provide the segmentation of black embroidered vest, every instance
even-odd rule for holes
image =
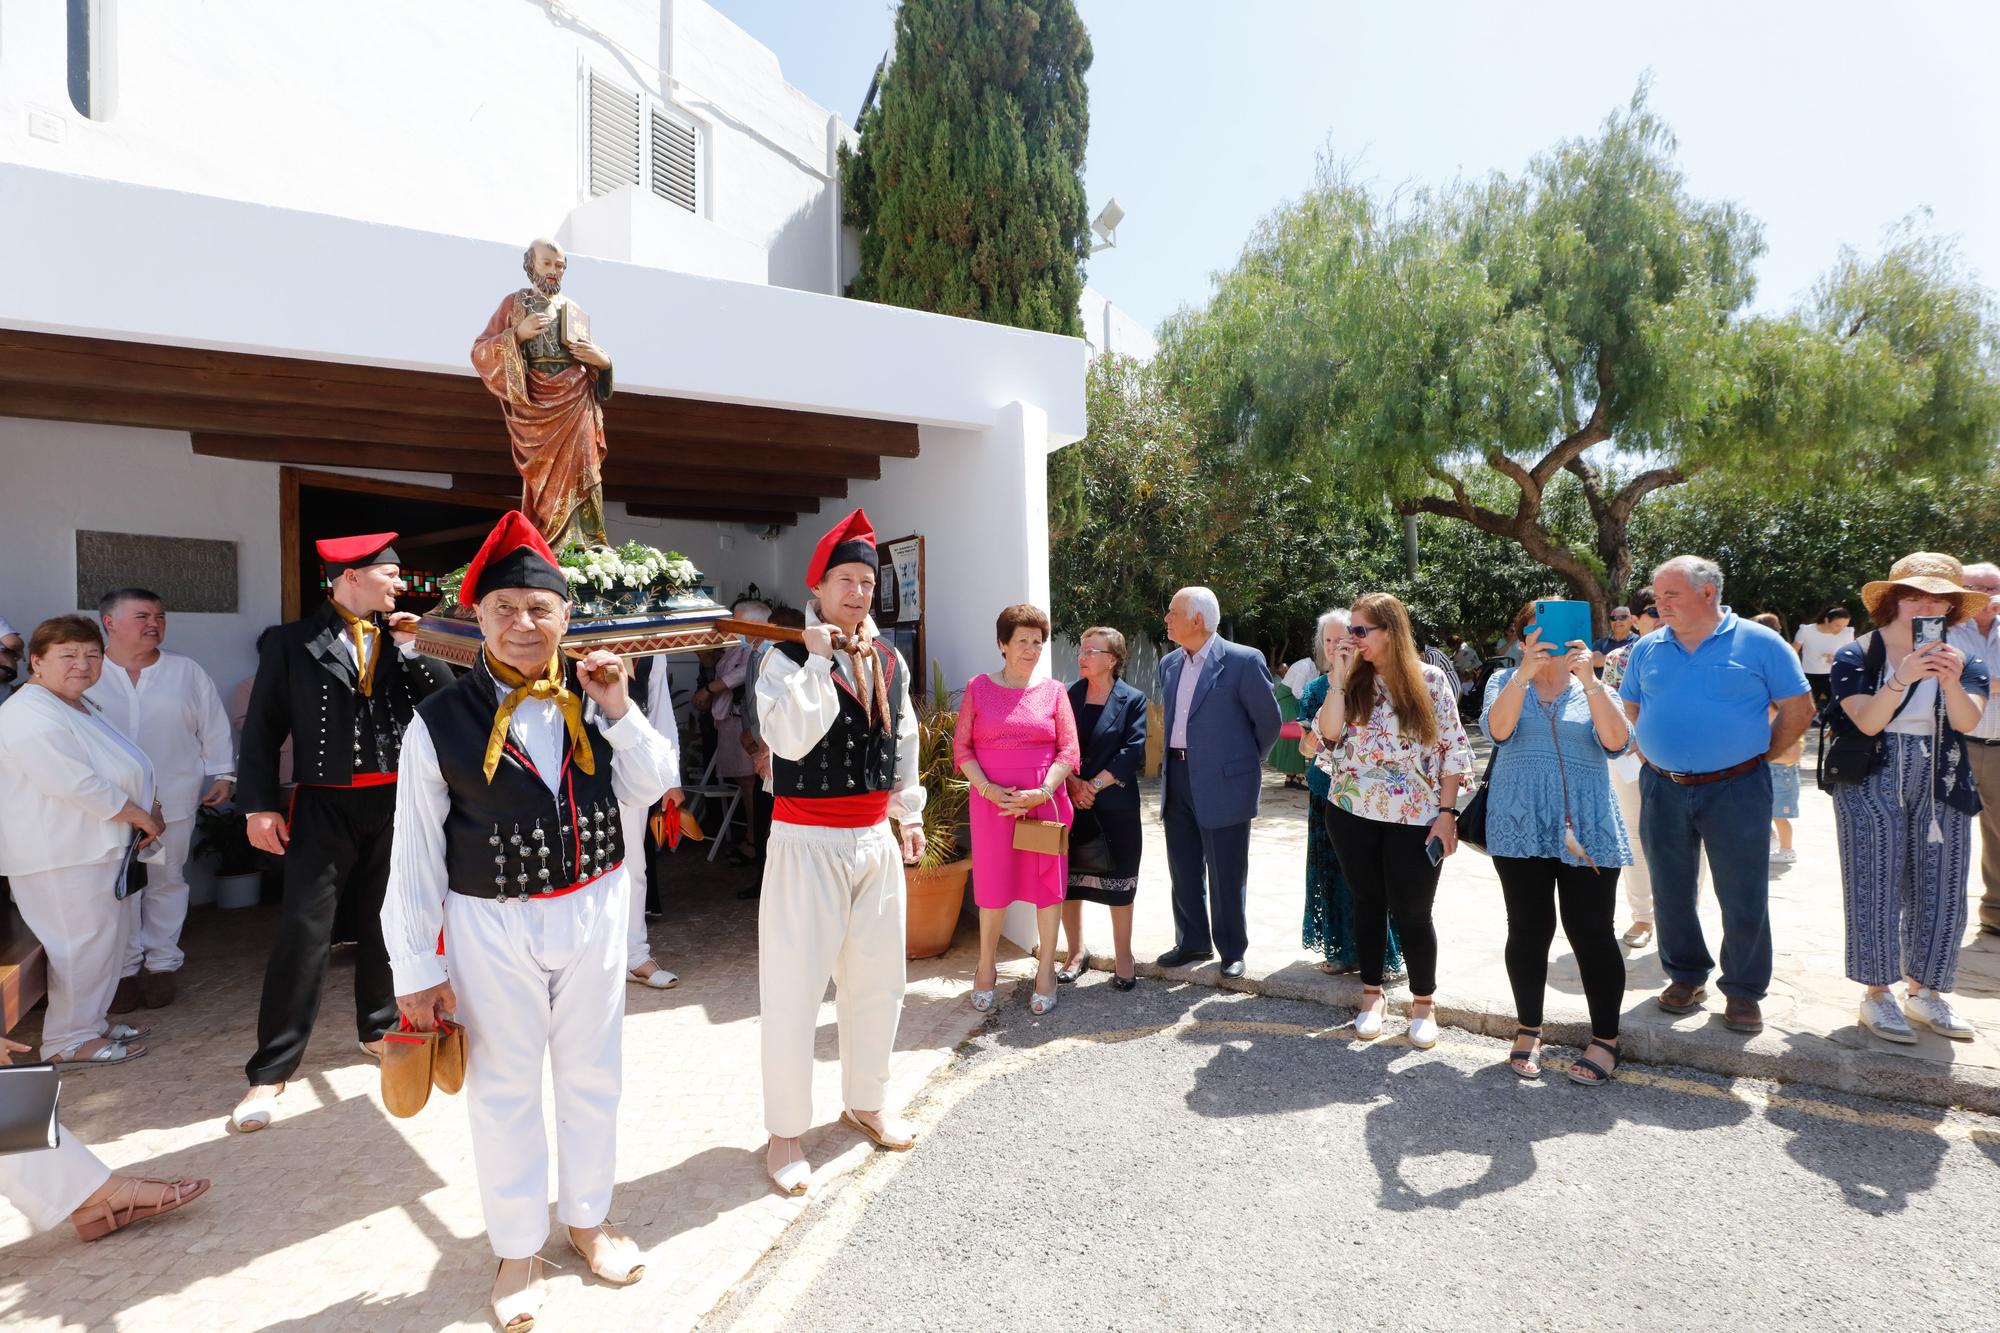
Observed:
[[[452,802],[445,823],[448,882],[451,891],[475,897],[508,899],[558,893],[579,887],[617,867],[624,858],[620,812],[612,783],[613,748],[592,720],[585,721],[596,772],[589,775],[576,766],[566,739],[562,774],[553,792],[511,736],[489,784],[482,769],[486,746],[498,708],[497,685],[482,659],[451,687],[425,700],[417,710],[429,730]],[[569,688],[581,692],[573,665],[565,664]]]
[[[833,673],[840,709],[837,719],[815,747],[797,763],[772,754],[772,784],[775,797],[800,799],[845,798],[871,792],[885,793],[897,790],[896,751],[908,683],[893,650],[878,642],[876,660],[887,685],[888,717],[871,726],[860,702],[836,666]],[[802,667],[810,654],[802,644],[780,642],[774,648]]]

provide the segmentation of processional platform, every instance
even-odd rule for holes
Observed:
[[[574,616],[560,644],[565,655],[576,659],[599,649],[625,657],[679,654],[727,648],[740,641],[742,623],[731,619],[729,610],[700,595],[669,598],[645,611]],[[454,607],[452,612],[422,615],[415,633],[419,652],[464,669],[476,663],[483,645],[480,629],[471,612]]]

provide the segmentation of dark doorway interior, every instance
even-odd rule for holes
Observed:
[[[470,560],[499,516],[493,507],[453,503],[440,491],[438,500],[407,494],[393,496],[304,483],[298,488],[298,509],[296,567],[299,571],[298,606],[308,608],[325,599],[325,583],[313,542],[322,538],[386,531],[400,534],[395,544],[409,588],[398,609],[422,613],[440,601],[437,580]]]

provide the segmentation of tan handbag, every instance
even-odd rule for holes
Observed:
[[[1069,826],[1058,821],[1023,819],[1016,820],[1013,838],[1013,849],[1055,856],[1067,855],[1069,848]]]

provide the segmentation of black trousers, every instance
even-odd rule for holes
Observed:
[[[1505,961],[1520,1026],[1538,1027],[1542,1024],[1549,953],[1557,923],[1558,903],[1564,933],[1576,959],[1594,1036],[1610,1040],[1618,1037],[1626,968],[1614,925],[1619,867],[1597,869],[1569,865],[1556,858],[1521,858],[1494,856],[1493,862],[1502,886],[1508,921]]]
[[[1423,848],[1431,835],[1428,826],[1391,823],[1355,815],[1330,802],[1327,806],[1327,830],[1354,903],[1355,936],[1361,979],[1370,986],[1382,985],[1388,926],[1392,916],[1404,955],[1412,996],[1429,996],[1435,994],[1438,947],[1431,913],[1442,867],[1432,866]]]
[[[381,927],[381,912],[388,880],[396,785],[355,788],[299,787],[290,818],[290,838],[283,860],[284,886],[279,932],[268,963],[258,1018],[258,1049],[244,1069],[250,1084],[268,1084],[287,1080],[301,1063],[318,1013],[337,908],[343,900],[351,900],[357,944],[354,979],[356,1032],[360,1041],[376,1040],[396,1022],[397,1005]]]

